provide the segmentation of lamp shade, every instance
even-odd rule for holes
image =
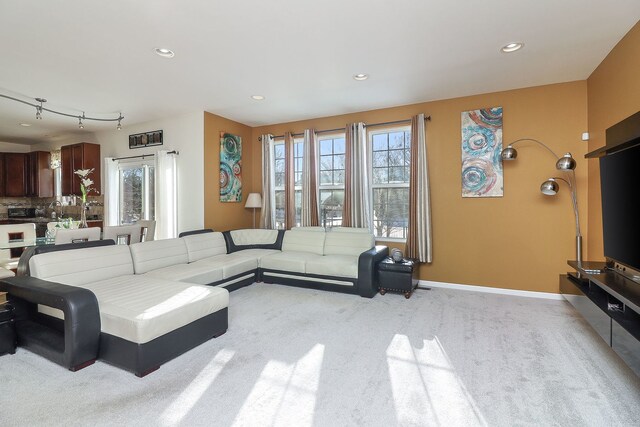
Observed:
[[[559,170],[563,170],[565,171],[570,170],[574,170],[576,167],[576,162],[575,160],[570,153],[565,153],[564,156],[559,159],[556,163],[556,168]]]
[[[511,160],[515,160],[517,157],[517,150],[510,145],[506,147],[506,148],[502,150],[501,155],[502,160],[507,160],[507,161]]]
[[[261,194],[259,193],[250,193],[247,197],[245,208],[260,208],[262,207],[262,203]]]
[[[556,195],[559,189],[559,186],[555,179],[551,178],[542,183],[540,187],[540,189],[543,194],[551,196]]]

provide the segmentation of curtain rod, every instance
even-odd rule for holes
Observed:
[[[112,161],[122,160],[129,159],[140,158],[144,159],[146,157],[152,157],[156,154],[152,153],[150,154],[146,154],[134,156],[123,157],[117,158],[113,158]],[[179,155],[179,151],[173,150],[174,151],[170,151],[166,154],[174,154]]]
[[[406,123],[410,123],[412,119],[407,119],[403,120],[393,121],[368,124],[365,124],[365,127],[374,127],[390,125]],[[335,129],[331,129],[323,130],[316,131],[317,134],[322,133],[328,133],[340,131],[344,131],[346,128],[339,128]],[[273,136],[273,139],[277,139],[285,137],[284,135]],[[300,136],[304,135],[304,133],[295,133],[291,136]],[[431,121],[431,116],[426,116],[424,121]],[[259,136],[258,141],[261,141],[261,138]]]

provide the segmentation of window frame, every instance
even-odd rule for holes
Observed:
[[[153,174],[155,174],[155,169],[156,165],[154,160],[144,160],[118,162],[117,168],[118,180],[118,188],[117,209],[118,225],[129,225],[127,224],[123,224],[121,208],[123,204],[123,195],[121,171],[141,168],[143,169],[142,186],[142,205],[141,220],[152,220],[156,219],[150,217],[152,203],[154,206],[154,216],[155,218],[155,198],[156,188],[153,189],[154,199],[152,202],[150,191],[152,174],[149,169],[153,168]],[[153,186],[155,187],[155,176],[154,175]]]
[[[408,234],[408,228],[404,238],[380,236],[375,235],[376,232],[374,216],[374,190],[379,188],[386,189],[397,189],[410,188],[410,177],[404,182],[388,183],[374,183],[373,176],[374,167],[373,162],[374,154],[373,139],[374,135],[384,134],[388,134],[396,132],[406,132],[411,133],[411,125],[399,125],[395,126],[383,127],[367,130],[367,152],[370,162],[368,173],[369,183],[370,210],[371,226],[376,241],[387,242],[406,242],[406,234]],[[411,159],[408,167],[410,172]],[[391,150],[387,146],[387,152]],[[391,167],[387,163],[387,168]],[[409,218],[407,214],[407,223]]]
[[[346,129],[342,132],[337,132],[325,133],[321,135],[317,135],[316,145],[317,181],[317,197],[319,213],[319,225],[325,227],[326,222],[326,218],[323,218],[322,211],[322,201],[321,194],[323,190],[328,191],[343,191],[343,196],[345,191],[346,183]],[[325,140],[334,140],[337,139],[344,139],[345,150],[342,154],[345,158],[344,169],[335,169],[332,158],[332,184],[322,184],[322,165],[321,142]],[[335,184],[333,177],[333,173],[337,170],[343,170],[343,184]],[[341,226],[344,212],[344,201],[342,207],[342,213],[340,221],[340,225],[332,225],[328,228]],[[334,151],[335,147],[332,145],[332,157],[336,155]]]
[[[273,196],[273,206],[277,212],[276,193],[280,191],[284,193],[286,188],[286,170],[287,166],[286,157],[286,149],[284,149],[284,138],[278,138],[273,140],[271,151],[273,162],[272,168]],[[293,222],[299,226],[301,219],[301,213],[302,191],[302,174],[304,166],[303,155],[304,157],[304,137],[293,137],[293,150],[294,156],[293,161],[294,169],[293,173],[294,179],[294,199],[296,216]],[[283,186],[276,186],[275,176],[276,172],[275,164],[277,160],[284,160],[283,181]],[[280,158],[276,158],[276,146],[282,146],[284,151],[284,157]],[[283,218],[282,228],[278,227],[278,222],[275,217],[277,229],[286,229],[286,220]],[[295,183],[298,172],[301,178],[299,185]],[[301,156],[296,156],[297,148],[300,148]],[[300,193],[300,203],[298,206],[298,199],[295,195]],[[300,171],[297,167],[297,160],[300,159]],[[286,200],[286,192],[285,197]],[[286,219],[286,211],[285,216]]]

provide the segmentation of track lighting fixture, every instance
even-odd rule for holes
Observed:
[[[42,98],[35,98],[36,101],[41,105],[37,106],[36,107],[36,118],[37,120],[41,120],[42,118],[42,111],[43,109],[42,104],[47,101],[46,99]]]
[[[107,118],[87,117],[83,111],[82,116],[75,114],[71,114],[43,107],[43,104],[47,102],[47,99],[43,98],[34,98],[32,103],[21,99],[0,93],[0,97],[21,103],[36,108],[36,120],[42,120],[42,113],[45,111],[59,115],[79,119],[78,126],[82,130],[84,127],[83,121],[87,120],[109,122],[117,122],[117,130],[122,130],[122,125],[121,123],[124,117],[121,113],[118,113],[118,117],[114,118]]]

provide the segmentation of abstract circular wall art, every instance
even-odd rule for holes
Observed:
[[[461,112],[462,154],[462,197],[503,197],[503,179],[502,162],[500,154],[502,150],[502,107],[490,108]]]
[[[219,179],[220,189],[220,202],[242,202],[241,162],[242,148],[241,137],[227,133],[221,132],[220,159],[220,175]]]

